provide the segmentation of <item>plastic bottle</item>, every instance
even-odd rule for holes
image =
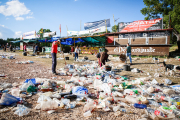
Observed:
[[[150,118],[153,120],[159,120],[159,118],[153,113],[149,113]]]
[[[161,105],[155,101],[151,100],[149,100],[149,104],[155,106],[155,107],[159,107]]]
[[[75,102],[71,103],[68,103],[66,107],[64,108],[69,109],[70,108],[71,109],[75,108],[76,104]]]
[[[120,108],[120,111],[126,113],[134,113],[134,112],[126,110],[125,108]]]
[[[68,99],[61,99],[62,103],[66,105],[71,102],[70,101],[69,99]]]
[[[114,112],[118,111],[120,107],[121,106],[114,106],[113,109]]]
[[[138,103],[140,101],[136,98],[131,96],[126,96],[125,98],[127,102],[134,104],[134,103]]]
[[[147,105],[143,104],[139,104],[135,103],[134,106],[136,108],[142,109],[146,108],[147,110]]]
[[[88,117],[92,115],[91,111],[90,110],[88,111],[83,114],[85,116],[83,117]]]

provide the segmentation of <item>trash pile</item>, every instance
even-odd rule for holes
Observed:
[[[29,60],[27,61],[16,61],[17,64],[30,64],[35,62]]]
[[[67,65],[61,69],[60,75],[67,75],[71,77],[65,81],[48,79],[44,78],[39,78],[27,79],[22,83],[12,83],[14,84],[6,83],[0,84],[0,90],[2,95],[0,101],[0,105],[9,107],[2,109],[1,108],[1,112],[15,111],[14,114],[21,116],[27,115],[32,109],[44,111],[50,114],[58,110],[65,109],[72,109],[79,105],[84,105],[83,112],[83,117],[91,117],[96,110],[97,109],[101,109],[106,112],[109,111],[113,111],[115,116],[122,116],[122,117],[126,114],[137,114],[139,115],[138,119],[146,120],[150,118],[155,120],[156,119],[163,119],[180,118],[180,85],[170,86],[168,85],[172,84],[172,80],[166,79],[164,80],[166,84],[159,84],[155,79],[151,80],[151,77],[146,77],[138,78],[131,80],[124,76],[117,75],[115,71],[106,71],[106,66],[98,67],[98,64],[95,62],[91,62],[94,64],[78,65]],[[38,95],[38,99],[34,108],[30,108],[26,107],[26,97],[31,97],[34,95]],[[138,72],[138,69],[135,69],[131,72]],[[140,117],[139,113],[143,114]],[[139,112],[134,112],[137,110]]]
[[[49,55],[45,55],[47,56],[38,56],[38,58],[53,58]]]
[[[9,53],[4,54],[0,53],[1,58],[4,59],[15,59],[15,56],[14,58],[15,54]]]

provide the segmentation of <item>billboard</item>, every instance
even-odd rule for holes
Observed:
[[[130,22],[120,22],[119,25],[118,32],[128,32],[141,31],[152,30],[163,29],[163,22],[162,18],[157,18],[159,19],[145,20],[141,20]]]
[[[107,21],[103,20],[92,22],[84,23],[84,28],[85,30],[89,30],[99,28],[103,26],[104,26],[110,27],[110,19],[106,19],[106,20]],[[106,23],[105,24],[105,22],[106,22]]]
[[[24,33],[23,32],[22,38],[25,39],[32,39],[37,38],[36,35],[36,31],[32,31]]]
[[[52,32],[45,32],[43,35],[43,37],[48,37],[56,35],[56,31]]]
[[[79,36],[77,35],[91,34],[97,33],[104,32],[106,31],[106,27],[104,26],[100,27],[95,29],[82,31],[67,31],[68,35],[76,35]]]

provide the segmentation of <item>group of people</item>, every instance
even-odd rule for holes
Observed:
[[[9,50],[11,52],[15,51],[13,52],[15,52],[16,47],[15,46],[13,47],[10,43]],[[7,52],[6,51],[8,47],[7,45],[2,45],[2,46],[3,51]]]
[[[34,54],[38,53],[36,52],[39,51],[39,48],[37,43],[36,45],[33,45],[33,54]],[[24,43],[23,52],[27,52],[27,48],[26,43],[25,45]]]
[[[57,53],[60,53],[60,51],[58,51],[58,45],[60,44],[60,40],[56,40],[58,41],[54,41],[52,44],[51,52],[52,58],[52,73],[56,75],[57,75],[56,71],[57,59]],[[98,62],[100,67],[103,65],[106,65],[104,64],[108,61],[108,57],[109,55],[107,53],[107,49],[104,48],[100,48],[99,53],[95,56],[98,58]],[[80,52],[80,48],[77,46],[74,51],[74,47],[71,47],[71,51],[69,51],[75,54],[74,60],[76,61],[77,58],[78,60],[78,56]],[[126,49],[126,56],[129,56],[130,62],[130,64],[132,64],[131,53],[131,46],[130,48],[129,44],[128,42]]]

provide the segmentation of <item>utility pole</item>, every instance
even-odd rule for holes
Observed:
[[[106,20],[105,18],[105,22],[106,32],[107,34],[107,29]]]
[[[81,19],[80,21],[80,32],[81,30]]]
[[[117,31],[115,21],[114,17],[114,13],[113,15],[114,22],[115,28],[116,33]]]

